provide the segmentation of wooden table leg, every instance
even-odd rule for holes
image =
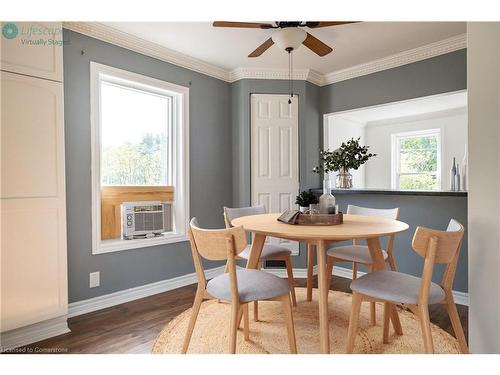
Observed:
[[[381,251],[380,241],[378,237],[374,238],[367,239],[367,244],[369,248],[370,254],[374,261],[373,266],[373,271],[381,270],[385,270],[385,262],[383,256],[382,249]],[[397,311],[394,305],[393,307],[392,305],[390,317],[397,334],[402,334],[401,325]]]
[[[266,235],[261,234],[257,233],[254,237],[252,244],[250,255],[250,256],[247,263],[247,268],[253,269],[257,269],[264,244],[266,239]]]
[[[307,301],[312,301],[313,277],[313,273],[314,253],[314,245],[308,241],[307,246]]]
[[[367,239],[367,243],[370,253],[371,257],[374,261],[373,265],[373,269],[374,271],[379,270],[384,270],[385,268],[385,264],[382,251],[381,249],[380,242],[378,237],[374,237],[376,238],[371,238]]]
[[[326,354],[330,354],[329,341],[329,331],[328,308],[328,291],[326,269],[326,249],[324,240],[318,241],[316,252],[317,252],[318,274],[319,300],[319,310],[320,332],[320,341],[321,353]]]

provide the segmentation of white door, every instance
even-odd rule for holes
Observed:
[[[282,212],[291,208],[296,208],[295,199],[299,189],[298,146],[298,99],[295,95],[289,105],[287,95],[253,94],[251,98],[251,189],[252,205],[264,204],[267,212]],[[292,250],[294,255],[298,254],[299,244],[295,242],[280,239],[270,238],[267,243],[285,245]]]

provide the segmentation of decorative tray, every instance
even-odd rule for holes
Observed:
[[[316,225],[320,226],[333,225],[338,225],[343,224],[343,216],[342,212],[335,214],[302,214],[298,215],[296,219],[295,224],[300,225]]]

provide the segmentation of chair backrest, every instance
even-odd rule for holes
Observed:
[[[385,209],[381,209],[362,207],[349,204],[347,208],[347,214],[357,215],[376,216],[392,219],[397,219],[399,215],[399,208]]]
[[[399,215],[399,208],[386,209],[382,209],[370,208],[352,205],[349,204],[347,208],[347,214],[356,215],[376,216],[391,219],[397,219]],[[394,243],[395,235],[390,235],[387,246],[387,252],[392,255]],[[353,240],[353,245],[357,245],[361,242],[357,239]]]
[[[424,227],[417,227],[412,242],[413,249],[422,257],[427,257],[430,250],[431,240],[433,238],[436,243],[436,250],[434,261],[436,263],[443,263],[448,264],[455,260],[461,244],[464,234],[464,226],[454,219],[451,219],[446,231],[436,230]]]
[[[232,228],[231,221],[240,217],[253,215],[262,214],[266,213],[265,206],[263,205],[258,205],[254,206],[237,208],[224,207],[224,215],[225,223],[227,228]]]
[[[451,293],[455,273],[464,232],[464,227],[458,221],[451,219],[446,231],[441,231],[423,227],[417,227],[413,238],[412,245],[413,249],[421,256],[425,259],[422,274],[422,280],[419,293],[419,303],[427,304],[429,292],[432,279],[433,269],[435,263],[445,263],[447,265],[443,274],[441,285],[447,293]]]
[[[192,240],[191,246],[196,250],[196,252],[204,258],[211,260],[224,260],[228,259],[228,251],[233,251],[234,255],[237,255],[243,251],[247,245],[247,241],[245,232],[242,226],[224,229],[204,229],[200,228],[197,219],[193,218],[190,223],[190,228],[189,228]],[[228,240],[232,241],[234,248],[229,250],[228,246]]]

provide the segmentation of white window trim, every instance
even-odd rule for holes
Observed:
[[[99,254],[187,241],[187,230],[189,222],[189,88],[94,62],[90,62],[91,96],[91,169],[92,191],[92,254]],[[101,240],[101,199],[100,166],[101,135],[100,122],[100,91],[99,80],[102,75],[113,77],[113,81],[126,85],[132,82],[134,87],[143,87],[151,91],[163,93],[167,92],[176,99],[174,103],[174,116],[180,116],[180,127],[173,127],[173,154],[175,159],[172,164],[182,166],[173,173],[172,182],[175,187],[173,207],[175,217],[174,221],[175,229],[173,233],[159,237],[144,239],[125,240],[121,239]]]
[[[434,190],[438,191],[442,189],[442,162],[441,164],[443,150],[441,145],[442,135],[442,128],[432,128],[432,129],[395,133],[391,134],[391,189],[395,189],[400,190],[399,185],[399,158],[400,154],[399,145],[399,140],[402,138],[431,135],[438,137],[437,150],[437,171],[436,175],[438,180],[438,188]]]

